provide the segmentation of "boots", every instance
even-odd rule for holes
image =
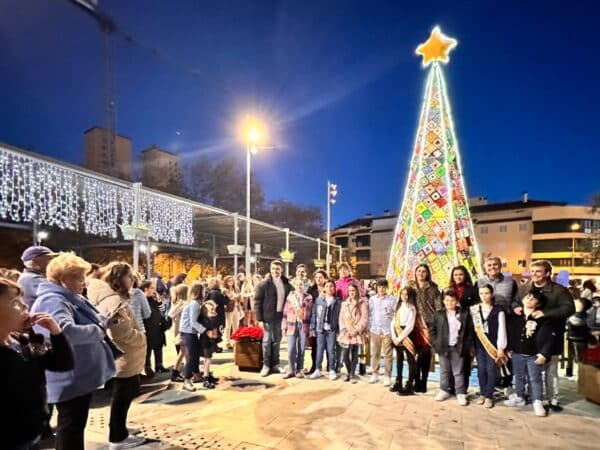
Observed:
[[[402,390],[402,379],[398,378],[394,384],[394,385],[389,388],[390,392],[400,392],[398,391]]]

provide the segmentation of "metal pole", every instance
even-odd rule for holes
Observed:
[[[320,239],[317,239],[317,247],[318,245],[317,254],[317,259],[321,259],[321,252],[320,243],[321,243]]]
[[[40,243],[38,237],[39,230],[37,220],[34,220],[33,223],[33,233],[32,237],[33,245],[35,246],[40,245]]]
[[[217,264],[216,244],[216,238],[213,234],[212,239],[212,246],[213,264],[212,262],[213,270],[213,276],[217,275],[216,274]]]
[[[141,183],[133,183],[132,187],[134,195],[133,216],[133,225],[137,227],[140,223],[141,196]],[[137,272],[139,269],[139,251],[140,243],[136,238],[133,242],[133,270]]]
[[[146,244],[146,253],[147,271],[146,269],[147,275],[147,279],[150,279],[152,276],[152,259],[151,242],[148,240]]]
[[[289,234],[290,230],[289,228],[285,228],[284,231],[285,231],[286,241],[286,251],[289,251]],[[289,277],[289,262],[285,262],[285,276],[288,277]]]
[[[572,249],[571,268],[571,277],[575,278],[574,277],[575,269],[575,238],[573,235],[572,240]]]
[[[246,277],[249,278],[251,277],[250,256],[251,252],[250,247],[250,207],[251,197],[250,199],[251,192],[250,188],[251,166],[251,152],[250,143],[248,143],[246,151],[247,178],[246,183],[246,242],[245,261],[245,265]]]
[[[238,212],[234,213],[234,245],[238,245]],[[236,252],[233,256],[234,262],[234,266],[233,271],[234,275],[237,275],[238,271],[238,255]]]
[[[331,213],[330,206],[331,208],[330,199],[330,182],[328,179],[327,184],[327,208],[326,212],[327,218],[327,235],[326,258],[326,270],[329,277],[330,270],[330,258],[331,260],[330,251],[330,237],[331,217]]]

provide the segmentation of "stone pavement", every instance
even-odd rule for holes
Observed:
[[[216,376],[225,377],[216,390],[208,391],[201,389],[194,393],[182,391],[179,384],[158,381],[132,405],[129,415],[131,425],[140,428],[141,435],[156,441],[137,448],[144,449],[229,449],[243,450],[267,448],[288,449],[449,449],[496,448],[597,449],[600,436],[600,407],[577,398],[575,381],[561,379],[565,410],[561,413],[552,413],[546,418],[535,417],[529,405],[522,410],[505,407],[500,403],[490,410],[474,404],[461,408],[453,398],[441,403],[433,400],[438,384],[430,383],[430,392],[411,397],[400,397],[390,392],[380,384],[371,385],[362,380],[353,385],[342,381],[283,379],[279,374],[260,379],[257,374],[246,372],[240,373],[233,364],[231,351],[218,355],[214,368]],[[109,414],[107,393],[98,392],[86,431],[87,449],[106,450]]]

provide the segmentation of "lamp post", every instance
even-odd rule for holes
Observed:
[[[572,236],[571,257],[571,276],[574,277],[575,269],[575,237],[573,233]],[[570,230],[574,233],[579,230],[581,226],[578,222],[573,222],[570,227]]]
[[[139,248],[139,252],[145,253],[147,265],[146,272],[147,279],[150,279],[152,276],[152,269],[154,254],[158,252],[159,248],[155,244],[151,244],[141,244]]]
[[[337,200],[337,185],[328,180],[327,183],[327,236],[326,259],[326,269],[328,276],[330,272],[331,259],[332,259],[330,251],[331,219],[331,206],[335,204]]]
[[[257,127],[251,127],[247,133],[246,164],[247,173],[246,186],[246,239],[245,262],[246,278],[251,278],[251,267],[250,230],[250,218],[251,196],[251,154],[255,154],[257,151],[256,143],[260,137],[260,133]]]
[[[49,233],[46,231],[45,231],[41,230],[43,231],[38,231],[36,237],[37,240],[36,245],[41,245],[43,241],[47,239],[49,237]]]

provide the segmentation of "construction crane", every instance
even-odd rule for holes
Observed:
[[[95,20],[100,30],[103,34],[103,60],[102,81],[103,101],[102,105],[103,117],[103,128],[102,161],[105,167],[114,167],[116,156],[116,102],[114,76],[114,47],[113,38],[118,29],[114,21],[106,14],[98,8],[98,0],[68,0]]]

